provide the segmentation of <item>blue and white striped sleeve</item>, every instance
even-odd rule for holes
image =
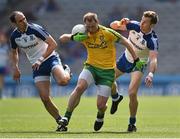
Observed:
[[[156,38],[152,38],[148,45],[148,48],[151,50],[158,51],[159,48],[158,43],[158,39]]]
[[[138,32],[140,31],[140,24],[139,26],[140,23],[136,21],[129,21],[131,22],[126,25],[127,30],[134,30]]]
[[[33,24],[33,26],[31,26],[31,28],[33,31],[33,32],[36,36],[44,41],[46,40],[46,39],[50,34],[42,27],[36,24]]]
[[[11,48],[16,49],[18,47],[15,41],[15,38],[13,34],[11,34],[10,41]]]

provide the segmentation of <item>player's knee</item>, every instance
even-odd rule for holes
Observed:
[[[62,78],[56,81],[58,85],[64,86],[67,85],[69,81],[65,78]]]
[[[107,106],[106,107],[106,103],[98,102],[97,105],[98,110],[103,111],[105,110]]]
[[[75,89],[75,92],[81,92],[79,93],[84,92],[84,86],[80,85],[77,85]]]

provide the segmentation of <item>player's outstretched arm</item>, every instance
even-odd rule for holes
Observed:
[[[131,44],[129,40],[128,42],[128,39],[122,36],[121,35],[121,39],[120,40],[124,47],[125,46],[131,54],[134,60],[136,60],[138,58],[135,52],[134,52],[132,44]]]
[[[116,20],[114,21],[110,24],[110,27],[115,30],[127,30],[126,25],[131,21],[127,18],[124,18],[119,21]]]
[[[59,39],[61,43],[65,43],[70,41],[71,39],[72,34],[64,34],[60,36]]]
[[[74,34],[65,34],[61,35],[59,39],[60,41],[60,42],[64,43],[69,41],[72,40],[78,42],[80,42],[88,38],[88,35],[85,33],[78,33]]]

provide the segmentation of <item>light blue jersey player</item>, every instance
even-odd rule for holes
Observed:
[[[149,68],[149,72],[145,79],[145,83],[149,88],[152,84],[153,79],[153,75],[157,68],[158,45],[158,40],[157,36],[154,31],[153,28],[158,21],[158,15],[153,11],[145,11],[140,22],[134,21],[133,21],[128,20],[130,19],[124,18],[120,21],[115,21],[110,24],[111,28],[115,29],[116,30],[127,30],[129,31],[129,35],[128,40],[133,44],[133,48],[138,57],[146,63],[144,67],[141,69],[134,68],[133,61],[133,59],[131,55],[127,49],[125,51],[122,55],[117,62],[116,75],[117,78],[123,74],[126,73],[131,73],[131,79],[128,91],[130,100],[129,105],[130,111],[130,115],[128,129],[129,132],[136,131],[136,116],[138,105],[137,95],[138,89],[140,85],[143,74],[147,64],[150,63]],[[113,100],[111,110],[111,114],[114,114],[116,111],[119,103],[122,99],[122,95],[118,96],[118,95],[115,90],[116,90],[116,85],[112,90],[112,96]]]
[[[19,82],[21,73],[18,65],[19,59],[18,52],[18,48],[22,49],[26,54],[28,59],[32,65],[34,82],[39,92],[39,94],[44,105],[46,109],[53,118],[58,122],[61,118],[61,117],[57,108],[55,104],[51,101],[50,94],[50,79],[51,73],[58,85],[67,85],[70,79],[70,70],[68,66],[66,65],[64,70],[60,59],[58,55],[55,51],[57,44],[56,42],[48,32],[40,26],[36,24],[29,24],[26,19],[26,18],[22,12],[18,11],[14,11],[10,16],[10,20],[16,28],[15,29],[12,33],[10,38],[12,50],[13,71],[13,78],[14,80]]]

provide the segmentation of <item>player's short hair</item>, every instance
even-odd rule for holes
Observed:
[[[90,22],[95,21],[96,23],[100,22],[98,20],[97,14],[95,13],[89,12],[85,14],[83,18],[83,22],[85,23],[86,21]]]
[[[156,24],[157,23],[159,19],[157,14],[155,13],[157,12],[151,11],[145,11],[143,14],[144,17],[148,17],[151,18],[151,24]]]
[[[19,13],[20,13],[24,14],[20,11],[13,11],[9,17],[9,18],[12,23],[16,23],[16,21],[15,16]]]

